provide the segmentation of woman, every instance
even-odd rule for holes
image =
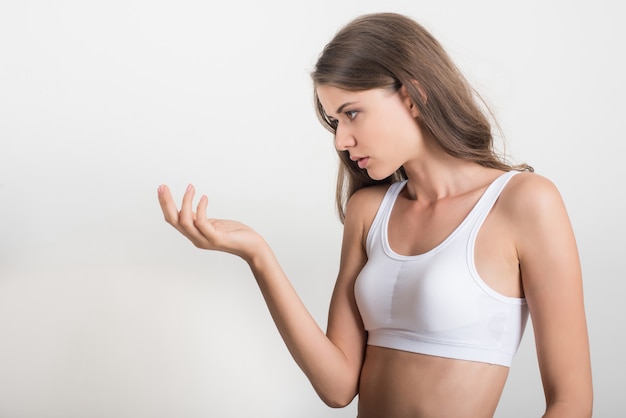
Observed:
[[[337,201],[344,231],[340,268],[330,305],[327,333],[322,331],[303,305],[266,242],[252,229],[237,222],[206,218],[207,196],[201,196],[195,214],[191,206],[195,188],[188,186],[179,212],[166,185],[159,186],[158,195],[166,221],[200,248],[229,252],[248,262],[285,344],[323,401],[334,408],[348,405],[358,393],[359,418],[440,417],[493,417],[511,362],[523,333],[528,313],[532,316],[538,357],[547,403],[545,417],[589,417],[592,409],[591,372],[580,268],[574,236],[561,197],[551,182],[533,172],[529,166],[511,166],[495,154],[489,121],[475,100],[473,92],[437,41],[415,21],[395,13],[364,15],[345,26],[324,49],[313,72],[316,107],[320,120],[333,133],[340,160]]]

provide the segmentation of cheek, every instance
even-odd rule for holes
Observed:
[[[394,117],[386,120],[384,123],[380,124],[376,130],[377,137],[383,139],[388,144],[393,147],[391,151],[401,149],[408,147],[414,147],[419,139],[419,134],[420,132],[417,124],[413,119],[401,117]]]
[[[389,129],[392,130],[397,142],[399,146],[403,146],[414,147],[419,145],[422,135],[421,129],[418,123],[407,111],[406,113],[399,115],[390,123]]]
[[[374,117],[367,118],[367,122],[363,126],[363,132],[372,138],[383,140],[391,140],[407,129],[407,120],[403,116],[398,114],[398,112],[386,111],[378,114]]]
[[[406,106],[401,101],[394,101],[393,103],[385,107],[384,111],[381,115],[386,125],[398,130],[411,130],[416,128],[417,123]]]

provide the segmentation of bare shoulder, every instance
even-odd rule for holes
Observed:
[[[574,265],[573,261],[576,251],[572,227],[561,195],[554,183],[545,177],[534,173],[520,173],[512,178],[502,194],[501,207],[514,235],[515,244],[521,261],[531,262],[535,263],[539,260],[546,260],[551,257],[555,260],[570,253],[570,264]],[[559,249],[557,254],[553,254],[554,249]]]
[[[353,217],[363,219],[373,218],[378,209],[383,198],[390,185],[377,185],[363,188],[355,192],[350,198],[347,204],[346,211],[346,218]]]
[[[544,216],[556,212],[562,212],[564,208],[563,200],[560,193],[554,183],[547,178],[538,174],[529,172],[523,172],[511,178],[508,184],[502,193],[501,198],[501,205],[508,215],[520,222],[537,220],[537,216]]]
[[[367,187],[359,190],[352,195],[349,200],[346,207],[345,226],[358,228],[361,232],[361,238],[366,237],[370,227],[387,190],[391,186],[386,184]]]

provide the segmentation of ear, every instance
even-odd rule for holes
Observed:
[[[408,93],[407,88],[403,85],[399,88],[399,92],[401,99],[411,114],[411,116],[415,118],[419,116],[419,112],[418,108],[413,101]]]

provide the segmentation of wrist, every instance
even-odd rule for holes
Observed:
[[[247,263],[253,272],[264,269],[270,261],[274,259],[274,255],[271,249],[267,243],[262,239],[258,244],[254,246],[254,249],[245,255],[241,256]]]

